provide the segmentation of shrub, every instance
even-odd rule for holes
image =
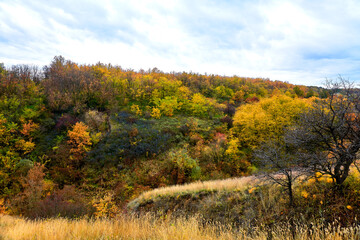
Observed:
[[[219,120],[223,123],[226,123],[228,128],[229,129],[233,127],[233,119],[227,115],[225,116]]]
[[[103,164],[106,162],[112,162],[116,164],[123,159],[133,159],[141,157],[153,157],[159,154],[168,148],[170,143],[171,135],[170,133],[164,133],[153,128],[150,121],[146,121],[140,120],[131,124],[126,120],[129,119],[128,115],[119,115],[118,122],[121,127],[118,128],[110,133],[101,141],[97,145],[89,154],[90,160],[94,160],[99,163]]]
[[[91,138],[89,133],[88,128],[84,123],[80,122],[79,122],[74,125],[73,129],[68,131],[68,135],[69,141],[68,139],[67,144],[71,147],[70,152],[70,160],[74,163],[73,165],[77,168],[85,156],[86,152],[90,151],[91,142]]]
[[[47,196],[42,200],[38,202],[36,206],[27,215],[28,217],[35,218],[43,218],[58,217],[75,218],[85,216],[91,216],[95,211],[94,207],[89,204],[81,193],[73,186],[66,185],[63,189],[55,191],[55,192]]]
[[[57,121],[55,127],[57,129],[60,131],[61,131],[65,130],[74,125],[79,121],[79,119],[69,114],[63,114]]]
[[[140,106],[135,104],[131,106],[130,111],[138,116],[141,116],[142,114],[142,110],[138,107]]]
[[[107,127],[107,115],[104,113],[100,112],[96,110],[89,110],[89,111],[85,113],[85,124],[91,129],[95,131],[105,131]]]
[[[151,115],[150,113],[151,117],[152,117],[156,119],[160,119],[161,115],[161,113],[160,109],[154,107],[152,110]]]
[[[44,181],[44,177],[45,173],[44,172],[45,166],[39,163],[35,163],[32,168],[28,171],[27,176],[22,179],[21,184],[24,190],[16,196],[14,200],[11,204],[12,211],[16,213],[20,213],[26,215],[30,215],[33,210],[37,205],[40,201],[42,196]]]
[[[197,160],[193,159],[188,153],[186,149],[172,149],[174,150],[170,150],[167,154],[166,161],[168,165],[168,172],[171,172],[174,182],[178,183],[182,183],[200,179],[201,175],[201,169],[199,165],[198,164]]]
[[[94,213],[94,216],[97,218],[111,218],[116,216],[120,211],[120,210],[117,205],[117,204],[114,200],[114,194],[112,193],[108,193],[104,195],[106,196],[101,197],[97,197],[92,200],[92,206],[96,209]]]

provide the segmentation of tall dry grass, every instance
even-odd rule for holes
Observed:
[[[139,200],[152,198],[156,196],[169,195],[176,195],[180,193],[191,193],[201,191],[221,191],[225,190],[230,191],[238,191],[247,189],[259,184],[260,180],[254,176],[249,176],[247,177],[231,178],[222,180],[202,181],[195,182],[181,185],[177,185],[164,187],[155,189],[142,193],[138,198]]]
[[[280,240],[292,239],[293,233],[295,234],[295,240],[304,240],[308,239],[317,240],[360,239],[360,227],[341,228],[330,226],[322,227],[315,225],[311,228],[300,226],[291,227],[290,225],[276,226],[269,232],[264,228],[231,229],[231,227],[222,225],[201,225],[196,217],[188,219],[183,218],[179,219],[155,219],[150,216],[145,216],[141,218],[129,217],[124,216],[111,220],[104,219],[92,220],[81,219],[77,220],[58,219],[38,220],[33,221],[15,217],[7,216],[0,216],[0,239],[3,240],[67,240],[74,239],[78,240],[87,239],[105,239],[109,240],[116,239],[150,239],[183,240],[187,239],[198,240],[225,240],[242,239],[246,240],[255,239],[269,239],[270,234],[274,240]]]

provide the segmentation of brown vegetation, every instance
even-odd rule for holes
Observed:
[[[141,218],[122,216],[112,220],[106,219],[90,220],[82,219],[78,220],[56,219],[29,221],[21,218],[0,215],[0,239],[23,240],[33,239],[38,240],[72,240],[107,239],[111,240],[120,239],[146,240],[144,239],[199,240],[263,240],[268,239],[271,235],[273,240],[305,240],[309,239],[314,240],[325,240],[358,239],[360,236],[360,227],[337,228],[331,225],[323,226],[314,223],[311,228],[303,226],[296,226],[296,231],[295,238],[292,237],[291,226],[287,224],[277,226],[271,230],[267,229],[264,225],[257,228],[247,228],[235,229],[230,226],[214,224],[200,224],[199,219],[195,217],[176,219],[155,219],[150,216],[145,216]]]

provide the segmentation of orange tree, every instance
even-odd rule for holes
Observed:
[[[52,163],[51,174],[53,178],[58,184],[62,185],[69,184],[73,184],[80,179],[82,174],[81,169],[84,164],[84,160],[86,156],[86,154],[90,149],[92,144],[90,135],[88,127],[82,122],[77,122],[72,128],[67,131],[67,137],[66,141],[59,142],[59,146],[54,147],[54,152],[52,156],[53,161]]]

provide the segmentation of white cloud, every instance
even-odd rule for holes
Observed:
[[[360,49],[359,39],[360,35],[360,17],[357,13],[360,9],[360,3],[356,1],[314,1],[310,2],[298,1],[180,1],[117,1],[113,0],[99,1],[47,1],[35,0],[30,2],[3,0],[0,4],[0,61],[9,64],[25,63],[48,64],[55,55],[61,55],[73,61],[83,63],[95,63],[99,61],[120,65],[125,68],[144,69],[155,67],[165,71],[189,71],[227,75],[235,75],[254,77],[268,77],[274,80],[280,80],[311,85],[319,85],[325,78],[343,74],[354,80],[360,76],[358,69]]]

